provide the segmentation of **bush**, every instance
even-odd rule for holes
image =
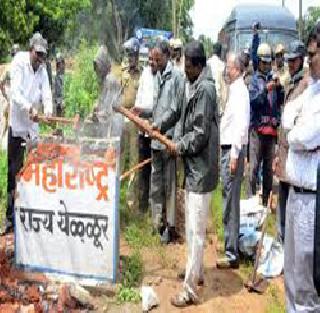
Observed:
[[[87,116],[91,112],[99,93],[99,89],[97,79],[93,67],[93,61],[97,50],[96,46],[89,47],[86,42],[82,42],[80,46],[79,51],[75,56],[74,65],[72,73],[66,73],[65,78],[65,116],[72,117],[78,112],[82,118]]]

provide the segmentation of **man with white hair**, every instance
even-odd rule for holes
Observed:
[[[250,106],[249,93],[243,78],[244,66],[241,55],[229,54],[227,58],[226,73],[230,82],[230,90],[224,113],[221,119],[220,134],[221,156],[221,175],[223,187],[222,193],[223,201],[223,217],[225,241],[225,252],[226,258],[217,262],[217,268],[239,268],[239,256],[238,252],[239,244],[240,201],[241,182],[244,170],[244,149],[248,142],[248,131],[250,115]]]
[[[288,130],[288,137],[289,151],[286,166],[286,173],[291,184],[286,210],[286,217],[285,258],[284,268],[287,308],[287,312],[291,313],[300,312],[306,312],[313,313],[320,312],[320,301],[316,291],[313,279],[313,267],[320,264],[314,264],[314,245],[317,175],[317,170],[320,160],[320,46],[320,39],[315,31],[309,37],[307,47],[310,79],[307,88],[303,93],[284,108],[283,121],[284,129]]]
[[[8,178],[7,195],[8,195],[5,233],[9,232],[13,230],[14,196],[16,184],[16,176],[22,167],[24,158],[25,148],[25,144],[27,140],[33,140],[37,138],[39,129],[38,124],[38,111],[42,101],[44,108],[44,112],[47,116],[52,114],[52,96],[48,76],[45,65],[45,61],[47,53],[47,42],[40,33],[35,33],[30,40],[30,50],[26,52],[20,52],[16,54],[12,62],[10,75],[11,79],[10,104],[10,114],[8,138]]]

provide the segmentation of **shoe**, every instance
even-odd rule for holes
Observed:
[[[198,305],[200,302],[198,298],[196,297],[192,297],[189,295],[184,291],[171,298],[171,303],[173,306],[181,308],[186,307],[192,305]]]
[[[217,269],[239,269],[239,261],[240,260],[236,259],[233,260],[227,257],[217,260]]]
[[[185,270],[180,271],[177,275],[177,278],[182,281],[185,279]],[[202,277],[198,279],[198,286],[204,286],[204,278]]]

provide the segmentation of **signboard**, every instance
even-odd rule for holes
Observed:
[[[115,281],[118,261],[119,239],[118,231],[119,227],[118,209],[119,197],[119,141],[113,141],[101,156],[101,150],[99,157],[94,154],[83,155],[79,146],[70,145],[39,144],[38,148],[29,155],[25,166],[19,175],[17,186],[17,196],[15,214],[15,220],[16,264],[25,267],[39,271],[70,275],[82,278],[87,278],[99,281]]]

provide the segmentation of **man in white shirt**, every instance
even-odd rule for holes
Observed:
[[[6,226],[5,233],[13,230],[12,226],[14,205],[14,195],[16,184],[16,176],[23,165],[26,140],[33,140],[37,138],[38,134],[38,112],[42,102],[44,107],[44,112],[47,116],[52,114],[52,96],[45,64],[45,60],[47,52],[47,42],[40,33],[35,33],[30,40],[30,50],[27,52],[21,52],[17,53],[12,62],[10,75],[11,79],[10,114],[8,141],[8,184],[7,188],[8,198],[6,217]]]
[[[149,57],[149,65],[145,67],[140,78],[138,91],[136,97],[135,104],[133,111],[142,118],[151,119],[152,115],[153,106],[156,100],[157,96],[157,70],[156,66],[154,62],[152,53],[153,49],[150,49],[148,59]],[[151,164],[146,164],[143,168],[139,173],[139,208],[140,212],[146,212],[148,208],[149,204],[149,193],[151,169]],[[139,163],[151,157],[151,139],[146,133],[140,132],[138,136],[139,148]]]
[[[309,85],[303,93],[284,108],[283,121],[283,128],[289,131],[288,136],[289,151],[286,166],[286,173],[291,185],[286,209],[285,244],[285,263],[284,267],[287,309],[288,313],[299,312],[320,312],[320,302],[313,281],[314,235],[314,227],[316,204],[317,169],[320,159],[320,53],[320,40],[318,40],[315,32],[308,37],[308,58],[310,78]]]
[[[241,55],[230,54],[227,59],[226,74],[230,82],[230,92],[222,118],[220,127],[221,131],[220,141],[221,147],[221,174],[223,185],[222,195],[223,197],[223,217],[225,241],[225,250],[226,258],[218,261],[217,268],[239,268],[239,256],[238,252],[239,244],[240,199],[241,182],[244,170],[244,146],[248,144],[248,131],[250,115],[250,106],[249,93],[243,78],[244,65],[242,61]]]
[[[213,55],[208,59],[207,63],[211,70],[212,76],[215,81],[216,92],[219,112],[219,114],[223,114],[224,108],[225,108],[226,98],[226,94],[228,93],[225,82],[224,81],[224,75],[225,65],[223,61],[221,59],[222,47],[220,43],[216,43],[213,47]]]

